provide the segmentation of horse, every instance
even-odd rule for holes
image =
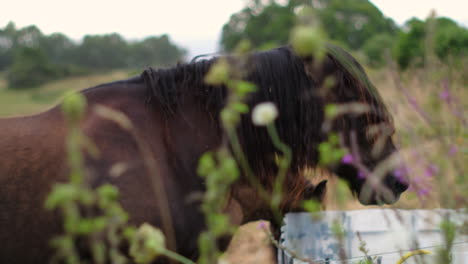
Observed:
[[[85,164],[93,186],[111,182],[120,189],[120,204],[129,213],[129,223],[137,225],[147,222],[157,227],[163,227],[162,207],[171,216],[172,236],[174,240],[168,248],[195,261],[199,255],[197,244],[198,235],[206,228],[205,219],[200,209],[201,201],[192,196],[205,192],[205,181],[197,175],[197,164],[202,154],[220,148],[226,135],[220,120],[220,112],[227,102],[228,90],[224,84],[215,85],[205,83],[205,76],[213,65],[223,57],[235,62],[237,57],[228,55],[159,69],[148,69],[138,76],[125,80],[100,85],[80,91],[87,101],[86,111],[79,128],[95,145],[100,153],[99,158],[86,157]],[[283,213],[299,210],[302,199],[322,199],[325,188],[325,182],[315,186],[303,176],[303,169],[319,166],[319,145],[327,140],[330,133],[340,133],[342,146],[352,149],[357,144],[361,163],[371,170],[397,152],[390,135],[377,131],[384,144],[378,154],[374,151],[377,140],[369,136],[368,129],[377,126],[393,127],[392,118],[376,89],[369,81],[363,69],[355,59],[343,49],[331,45],[326,48],[326,56],[320,60],[311,56],[298,56],[290,46],[249,54],[243,64],[248,70],[243,79],[254,84],[258,88],[245,99],[250,110],[263,101],[276,104],[279,114],[274,123],[280,139],[291,148],[292,156],[283,185],[283,197],[279,210]],[[0,119],[0,239],[3,245],[0,249],[0,263],[43,263],[48,261],[53,253],[46,242],[63,230],[59,213],[43,210],[44,202],[54,183],[66,181],[69,170],[65,160],[65,143],[68,131],[64,115],[58,105],[45,112],[30,116]],[[252,124],[250,113],[242,114],[236,129],[242,151],[257,180],[269,192],[279,169],[275,158],[279,154],[265,128]],[[394,203],[409,185],[391,169],[379,178],[380,185],[368,185],[369,178],[361,177],[359,166],[341,161],[326,166],[330,171],[348,182],[350,188],[363,204]],[[274,221],[270,207],[242,172],[240,177],[230,188],[225,210],[234,224],[238,225],[261,219]],[[169,204],[162,205],[151,184],[152,175],[147,169],[136,139],[114,121],[99,115],[95,109],[102,106],[123,113],[129,120],[148,150]],[[370,110],[361,114],[344,114],[336,118],[328,129],[323,128],[327,120],[325,110],[327,104],[365,103]],[[115,164],[125,164],[125,169],[117,178],[112,172]],[[231,237],[227,237],[220,246],[225,248]],[[271,225],[277,231],[279,223],[275,222]],[[323,94],[325,83],[331,84]],[[162,258],[155,263],[167,263]]]

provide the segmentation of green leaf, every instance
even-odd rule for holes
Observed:
[[[216,163],[214,159],[213,154],[210,152],[205,152],[201,157],[199,161],[197,173],[202,176],[206,176],[207,175],[216,168]]]
[[[242,96],[243,96],[249,93],[255,92],[257,89],[256,85],[252,83],[245,81],[241,81],[243,80],[236,82],[237,93]]]
[[[100,186],[97,190],[98,195],[102,198],[111,201],[116,201],[118,198],[119,194],[118,189],[114,186],[110,184],[105,184],[101,186]]]
[[[247,105],[243,103],[237,102],[232,104],[232,108],[236,110],[238,112],[243,114],[248,113],[249,109]]]
[[[304,200],[303,206],[306,211],[310,213],[315,213],[319,211],[320,211],[321,207],[320,203],[318,201],[314,200],[306,200],[305,202]]]
[[[61,205],[71,202],[77,199],[79,192],[79,191],[74,185],[68,184],[56,184],[53,189],[51,193],[48,196],[45,203],[45,208],[50,210],[56,208]]]
[[[327,119],[331,119],[335,118],[335,117],[338,113],[338,109],[337,105],[333,104],[327,104],[325,107],[325,115]]]
[[[229,71],[230,71],[228,62],[223,59],[219,59],[216,63],[212,65],[208,73],[207,73],[205,77],[205,81],[207,84],[216,85],[226,84],[229,79]]]

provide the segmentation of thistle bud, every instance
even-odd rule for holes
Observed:
[[[62,110],[68,120],[72,122],[76,122],[80,120],[83,116],[85,112],[87,103],[86,102],[86,98],[80,93],[71,93],[64,98],[62,105]]]
[[[278,111],[274,103],[270,102],[264,102],[266,103],[261,103],[255,106],[252,113],[252,121],[255,125],[260,126],[265,126],[269,124],[274,121],[277,117],[278,115]]]

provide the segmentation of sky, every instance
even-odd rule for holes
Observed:
[[[222,27],[229,19],[232,14],[242,9],[247,0],[134,0],[130,1],[110,0],[81,0],[77,1],[63,0],[2,0],[0,15],[0,28],[4,27],[9,21],[13,21],[18,28],[34,24],[45,34],[60,32],[75,40],[80,40],[85,34],[100,34],[117,32],[127,39],[141,39],[147,36],[154,35],[169,34],[172,40],[189,51],[189,56],[215,52],[218,48],[219,39]],[[437,15],[449,17],[468,27],[468,0],[371,0],[385,15],[392,18],[400,25],[411,17],[426,18],[432,9],[436,9]]]

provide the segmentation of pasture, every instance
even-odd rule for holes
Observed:
[[[77,91],[103,83],[128,78],[131,74],[124,71],[115,71],[110,73],[68,78],[47,83],[36,88],[19,90],[11,90],[7,89],[7,83],[4,77],[4,74],[0,74],[0,116],[2,117],[24,115],[32,114],[47,110],[49,108],[60,102],[66,92],[71,91]]]

